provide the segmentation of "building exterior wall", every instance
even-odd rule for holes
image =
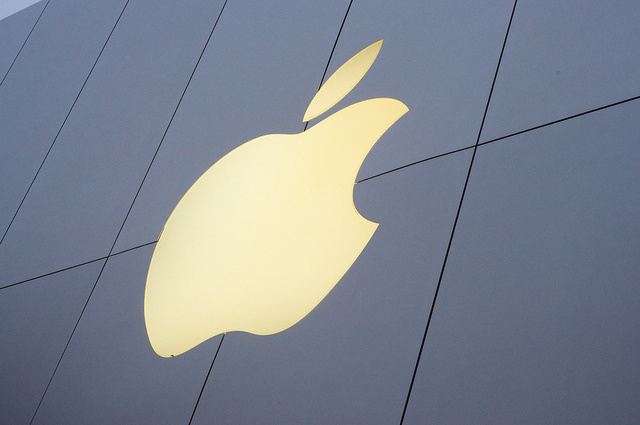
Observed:
[[[244,1],[223,1],[53,0],[36,4],[0,22],[0,76],[6,77],[0,86],[0,233],[6,233],[0,247],[0,423],[167,423],[188,423],[221,337],[215,337],[182,355],[168,360],[155,355],[146,336],[143,313],[144,285],[154,243],[174,206],[199,176],[230,150],[263,134],[302,132],[304,112],[316,91],[339,33],[327,75],[368,44],[384,38],[383,48],[367,76],[335,109],[377,96],[399,99],[411,110],[377,142],[360,170],[353,194],[359,213],[381,225],[360,258],[320,305],[293,328],[269,337],[236,332],[226,334],[192,423],[400,423],[436,288],[437,298],[403,423],[633,423],[639,421],[640,289],[640,189],[640,106],[639,7],[632,2],[518,2],[510,25],[513,1],[350,2]]]

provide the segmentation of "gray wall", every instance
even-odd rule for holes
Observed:
[[[518,1],[482,131],[481,125],[513,6],[512,1],[468,2],[446,0],[399,2],[354,0],[329,67],[329,74],[362,48],[384,38],[383,48],[367,76],[335,109],[375,96],[401,99],[411,110],[376,143],[359,172],[359,180],[418,161],[439,157],[356,184],[353,197],[361,215],[381,225],[360,258],[322,303],[296,326],[273,336],[227,333],[194,418],[195,424],[399,423],[474,150],[443,154],[500,138],[477,149],[404,423],[445,423],[637,423],[640,419],[640,261],[640,99],[513,136],[504,136],[640,95],[639,6],[634,2]],[[227,152],[260,134],[302,132],[302,115],[317,89],[349,1],[305,2],[286,0],[267,2],[229,0],[192,79],[191,74],[222,6],[222,1],[130,1],[101,53],[126,1],[51,0],[0,88],[0,234],[9,229],[0,247],[0,287],[87,262],[91,263],[0,290],[0,423],[25,424],[32,418],[94,284],[94,290],[33,423],[188,423],[221,336],[217,336],[175,359],[159,358],[151,349],[145,331],[142,307],[146,274],[153,244],[104,259],[107,255],[155,241],[172,209],[196,179]],[[42,1],[0,22],[0,76],[4,76],[45,5]],[[8,226],[42,163],[41,169],[12,224]]]

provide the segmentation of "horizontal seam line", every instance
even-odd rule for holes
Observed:
[[[640,95],[620,101],[565,117],[526,129],[503,136],[479,143],[478,146],[482,146],[539,129],[566,121],[616,106],[639,99],[640,99]],[[420,160],[376,174],[358,181],[355,183],[360,183],[413,166],[418,164],[473,148],[476,145],[471,145],[444,153]]]

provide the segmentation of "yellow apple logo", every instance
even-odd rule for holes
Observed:
[[[231,331],[243,331],[261,335],[273,334],[289,328],[312,311],[350,268],[369,241],[378,225],[360,216],[353,203],[353,187],[358,170],[369,151],[383,133],[409,109],[401,101],[385,98],[377,98],[360,102],[342,109],[302,133],[265,135],[245,143],[224,156],[200,177],[181,199],[166,223],[151,260],[145,289],[144,312],[148,336],[155,352],[164,357],[178,355],[218,334]],[[307,121],[325,112],[346,95],[361,79],[375,60],[382,43],[382,39],[356,54],[330,77],[314,97],[304,117]]]

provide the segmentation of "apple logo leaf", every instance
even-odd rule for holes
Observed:
[[[359,215],[353,201],[353,190],[358,171],[369,151],[386,130],[409,110],[401,101],[388,98],[373,98],[347,106],[299,134],[268,134],[244,143],[224,156],[203,174],[184,195],[169,217],[154,250],[147,277],[144,300],[144,318],[151,346],[158,355],[165,357],[178,355],[221,333],[239,331],[262,335],[274,334],[293,326],[313,310],[342,278],[365,248],[379,225]],[[359,53],[332,76],[321,90],[328,93],[317,110],[330,108],[360,80],[375,58],[380,47],[378,42]]]
[[[331,76],[322,86],[311,101],[303,118],[303,122],[309,121],[327,111],[336,104],[350,92],[365,75],[375,60],[380,50],[383,40],[379,40],[362,50],[346,62],[337,70]]]

